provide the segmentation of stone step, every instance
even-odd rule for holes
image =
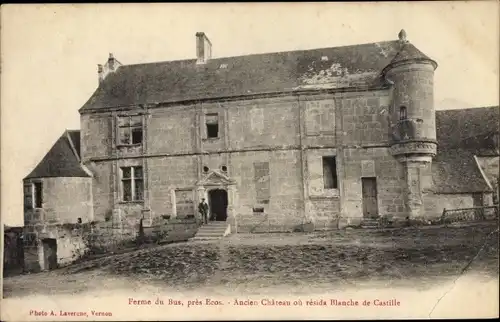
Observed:
[[[222,239],[222,237],[194,237],[189,240],[194,241],[203,241],[218,240]]]
[[[199,230],[196,234],[196,236],[203,235],[217,236],[221,236],[224,235],[225,230],[223,231],[207,231]]]
[[[223,227],[225,228],[220,229],[222,228],[212,229],[198,229],[198,232],[205,231],[211,233],[221,233],[225,232],[227,227]]]
[[[378,221],[377,219],[367,218],[365,220],[364,218],[362,222],[361,223],[361,228],[368,229],[373,229],[378,228]]]
[[[206,239],[209,238],[207,239],[219,238],[223,238],[223,234],[198,234],[193,237],[194,238],[202,238]]]
[[[210,223],[200,226],[195,236],[190,240],[215,240],[223,238],[229,225],[227,222],[208,222]]]
[[[225,226],[203,226],[199,227],[199,230],[225,230],[227,227],[227,225],[223,225]]]
[[[208,224],[204,224],[201,226],[226,226],[229,224],[226,222],[223,221],[219,222],[209,222]]]
[[[198,231],[195,236],[200,236],[204,235],[209,236],[223,236],[225,232],[226,231],[218,231],[214,232],[208,231]]]

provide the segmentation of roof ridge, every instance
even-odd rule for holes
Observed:
[[[103,110],[119,106],[123,107],[154,102],[170,103],[187,101],[234,97],[269,93],[291,93],[303,89],[315,90],[357,88],[378,88],[380,79],[378,75],[390,62],[399,49],[398,40],[386,40],[384,41],[306,49],[258,53],[214,58],[203,64],[196,64],[194,58],[188,59],[140,63],[122,66],[100,83],[94,92],[80,109],[79,113],[92,110]]]
[[[67,130],[66,129],[65,134],[66,138],[70,147],[70,148],[77,159],[79,163],[80,162],[81,164],[81,159],[79,154],[75,146],[75,142],[73,142],[73,140],[70,134],[71,131]],[[73,132],[75,132],[74,130]]]
[[[288,50],[268,52],[236,55],[212,58],[207,62],[217,60],[221,60],[235,58],[247,57],[251,57],[280,54],[295,53],[314,51],[328,50],[340,48],[354,47],[358,47],[378,44],[398,42],[397,40],[390,40],[386,41],[382,41],[367,43],[347,45],[327,47],[315,48],[302,49],[296,50]],[[181,59],[160,61],[139,63],[129,64],[123,64],[120,68],[131,66],[159,64],[179,62],[183,62],[196,61],[196,58],[190,58],[188,59]]]

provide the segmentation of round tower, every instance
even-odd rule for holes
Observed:
[[[422,200],[422,191],[429,181],[422,178],[430,176],[424,170],[431,170],[428,166],[437,152],[433,83],[434,72],[438,64],[421,52],[406,39],[406,31],[401,30],[398,43],[399,49],[397,54],[383,72],[385,78],[392,86],[392,96],[390,120],[391,130],[391,154],[404,164],[407,187],[407,197],[406,201],[407,217],[413,218],[421,216]]]

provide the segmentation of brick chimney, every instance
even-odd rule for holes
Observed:
[[[104,69],[102,64],[98,64],[98,73],[99,85],[104,79]]]
[[[112,53],[110,53],[107,61],[105,65],[99,64],[98,65],[98,76],[99,84],[106,78],[108,74],[115,72],[122,64],[117,60],[114,57]]]
[[[113,55],[112,53],[109,53],[108,63],[108,67],[110,71],[114,71],[116,66],[116,60]]]
[[[197,32],[196,34],[197,42],[196,40],[197,56],[197,64],[203,64],[207,62],[207,61],[211,59],[212,49],[212,45],[210,41],[204,32]]]

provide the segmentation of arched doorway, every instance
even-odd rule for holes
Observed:
[[[208,200],[210,212],[210,220],[215,221],[226,221],[227,217],[228,197],[227,191],[223,189],[213,189],[208,192]]]

